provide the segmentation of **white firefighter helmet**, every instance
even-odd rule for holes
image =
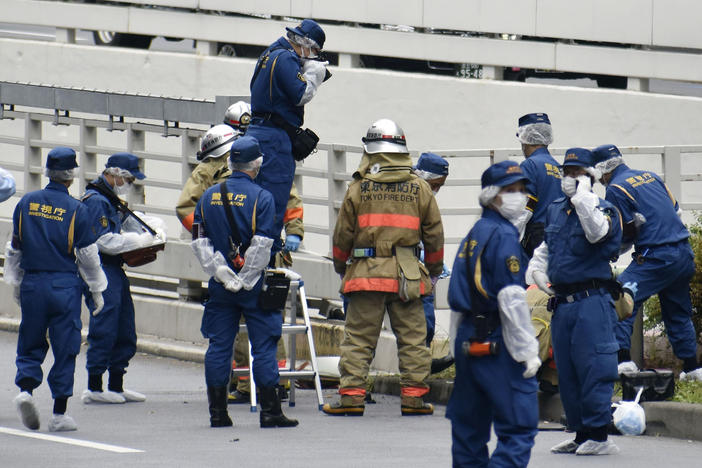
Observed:
[[[366,136],[362,138],[365,152],[369,154],[380,153],[409,153],[406,144],[405,135],[401,127],[393,121],[389,119],[380,119],[372,124],[368,130]]]
[[[223,155],[229,151],[232,143],[239,134],[238,132],[228,125],[220,124],[209,129],[202,139],[201,142],[201,150],[197,154],[197,159],[201,161],[208,158],[215,158]]]
[[[223,123],[228,125],[243,133],[248,126],[251,120],[251,107],[249,103],[243,101],[239,101],[229,106],[224,115],[224,119]]]

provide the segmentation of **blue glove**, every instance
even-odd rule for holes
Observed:
[[[300,236],[296,235],[287,235],[285,241],[284,250],[289,252],[293,252],[297,251],[299,247],[302,240]]]
[[[447,267],[447,266],[444,262],[443,266],[443,270],[441,274],[440,273],[439,278],[445,278],[450,276],[451,274],[451,269]]]
[[[622,285],[622,289],[628,289],[631,293],[634,298],[635,298],[638,290],[638,283],[636,282],[627,282]]]

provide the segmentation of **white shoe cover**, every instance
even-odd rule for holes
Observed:
[[[576,449],[575,454],[578,455],[607,455],[616,454],[620,451],[618,447],[611,440],[607,440],[602,442],[591,440],[587,440]]]
[[[146,399],[145,395],[142,394],[138,392],[126,389],[125,388],[122,392],[118,394],[122,395],[126,402],[144,402]]]
[[[110,391],[105,391],[99,392],[86,389],[82,394],[81,399],[84,404],[96,403],[115,404],[122,404],[126,402],[125,397],[118,393]]]
[[[571,453],[575,453],[578,448],[581,445],[577,443],[573,439],[569,439],[562,442],[552,447],[550,450],[553,453],[567,454]]]
[[[621,374],[627,372],[637,372],[640,370],[639,369],[635,362],[631,361],[626,361],[618,364],[618,374]]]
[[[680,373],[679,380],[684,381],[702,381],[702,368],[699,368],[692,371],[686,373],[684,371]]]
[[[38,430],[40,427],[40,422],[39,413],[34,401],[33,396],[24,390],[16,396],[13,400],[19,414],[21,420],[25,427],[32,430]]]
[[[48,425],[48,430],[51,432],[56,432],[73,431],[77,430],[77,424],[73,418],[64,414],[54,414],[51,419]]]

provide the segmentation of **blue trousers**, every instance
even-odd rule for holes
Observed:
[[[210,299],[205,305],[201,329],[202,335],[210,341],[205,357],[205,378],[208,386],[217,387],[226,386],[230,381],[233,346],[234,340],[238,332],[240,319],[243,313],[248,330],[248,334],[252,347],[254,381],[258,386],[265,387],[275,386],[280,382],[276,356],[277,344],[282,332],[282,311],[261,310],[256,306],[261,282],[253,290],[234,293],[226,290],[220,282],[210,279],[209,285]]]
[[[611,401],[613,390],[613,382],[618,378],[617,369],[617,347],[613,330],[616,314],[611,296],[602,289],[599,294],[595,294],[578,301],[570,303],[560,303],[554,312],[551,324],[553,350],[558,374],[560,393],[569,428],[575,431],[607,425],[611,419]]]
[[[103,269],[108,280],[107,289],[103,292],[104,308],[97,316],[90,316],[86,367],[89,375],[101,375],[108,369],[112,372],[125,372],[130,360],[136,353],[135,311],[130,291],[130,285],[124,271],[120,266],[112,264],[104,264]],[[86,293],[86,300],[89,310],[94,310],[94,305],[90,293]]]
[[[422,303],[426,321],[427,333],[426,342],[427,348],[431,345],[435,332],[435,319],[434,300],[435,298],[433,294],[429,294],[431,295],[422,296]]]
[[[643,263],[632,262],[618,278],[620,282],[637,282],[638,288],[635,299],[634,315],[627,319],[619,322],[614,326],[619,349],[630,349],[631,336],[636,313],[647,299],[657,293],[660,300],[662,319],[674,353],[678,358],[683,359],[696,356],[697,345],[694,327],[691,321],[692,307],[689,288],[691,279],[695,272],[694,256],[688,241],[684,240],[678,244],[656,247],[645,250]]]
[[[455,346],[456,376],[446,415],[452,421],[452,455],[454,468],[463,467],[527,467],[537,431],[538,417],[537,383],[535,378],[526,379],[522,377],[525,367],[510,356],[498,331],[491,339],[498,341],[500,350],[496,356],[470,357],[463,354],[461,345],[473,335],[473,325],[464,320],[458,328]],[[490,438],[490,429],[492,424],[498,439],[496,448],[490,457],[487,445]]]
[[[274,227],[276,232],[282,232],[285,213],[294,177],[296,166],[292,154],[291,141],[286,133],[269,122],[262,124],[252,124],[247,130],[246,135],[257,138],[261,151],[264,155],[262,167],[256,179],[256,183],[273,194],[276,214]],[[274,241],[272,251],[276,252],[282,249],[282,241],[278,236]]]
[[[81,339],[81,321],[80,317],[81,305],[82,282],[76,273],[60,272],[26,272],[20,288],[22,318],[19,329],[16,360],[17,372],[15,381],[17,385],[22,380],[32,380],[34,384],[32,389],[39,386],[43,378],[42,365],[49,347],[46,337],[48,331],[54,358],[54,362],[47,378],[53,398],[70,397],[73,393],[75,361],[80,349]]]

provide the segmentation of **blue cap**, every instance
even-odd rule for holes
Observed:
[[[46,168],[50,170],[69,170],[78,167],[76,160],[76,154],[73,149],[66,147],[56,147],[48,153],[46,164]]]
[[[324,48],[323,47],[325,40],[325,34],[323,30],[319,24],[313,20],[309,19],[304,19],[302,23],[294,28],[286,27],[287,32],[288,31],[304,37],[307,37],[315,41],[320,48]]]
[[[446,159],[434,153],[427,152],[421,154],[414,169],[417,170],[421,170],[430,173],[442,176],[448,176],[449,172],[449,164]]]
[[[141,171],[138,164],[139,162],[139,158],[131,153],[122,152],[120,153],[116,153],[109,157],[106,164],[106,168],[115,167],[128,171],[137,179],[141,180],[145,178],[145,176]]]
[[[593,165],[603,161],[617,157],[622,157],[622,154],[616,146],[612,144],[604,144],[606,145],[601,145],[592,150],[593,160]]]
[[[492,165],[482,173],[481,184],[482,188],[489,186],[495,186],[502,187],[510,185],[518,181],[522,180],[526,181],[527,179],[520,166],[515,161],[506,160]]]
[[[547,114],[545,113],[529,113],[531,114],[526,114],[519,118],[518,122],[518,126],[522,126],[530,124],[541,123],[545,123],[550,125],[551,123]]]
[[[588,149],[576,147],[577,148],[571,148],[567,150],[564,157],[564,161],[561,167],[569,166],[573,166],[590,167],[594,166],[592,152]]]
[[[232,144],[229,157],[233,163],[244,163],[252,161],[263,155],[260,150],[259,144],[256,138],[249,136],[242,136],[235,140]]]

